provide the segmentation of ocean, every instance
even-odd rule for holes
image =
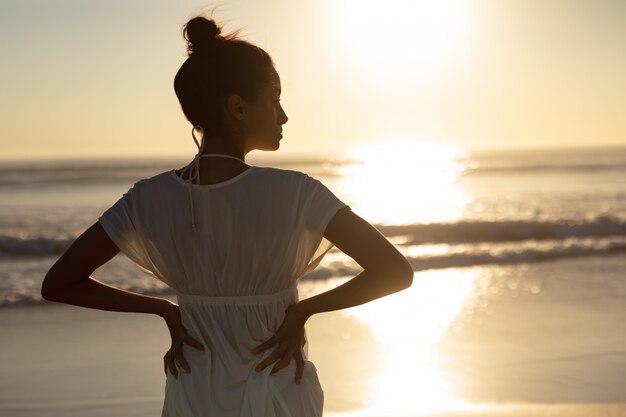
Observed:
[[[573,149],[504,150],[461,152],[429,147],[392,148],[368,150],[348,157],[248,158],[248,164],[298,170],[318,178],[362,217],[370,222],[406,256],[415,271],[413,285],[407,290],[352,308],[313,316],[307,323],[311,357],[316,364],[325,393],[325,413],[368,412],[362,415],[625,416],[626,408],[626,147]],[[163,398],[158,362],[169,344],[165,327],[150,318],[66,306],[40,299],[42,278],[71,242],[138,180],[187,165],[190,159],[97,159],[0,162],[0,325],[6,338],[1,341],[0,410],[22,410],[17,415],[75,415],[96,415],[101,406],[145,407],[135,415],[155,415]],[[93,273],[92,277],[122,289],[174,299],[175,295],[164,283],[142,272],[121,253]],[[301,279],[299,287],[301,299],[337,286],[363,269],[334,247],[316,270]],[[41,379],[41,366],[49,370],[49,377]],[[500,407],[489,413],[484,405]],[[120,367],[127,355],[133,360]],[[124,385],[113,382],[123,375]],[[52,350],[41,351],[42,342]],[[67,371],[76,377],[64,379]],[[91,378],[94,371],[103,378]]]
[[[566,258],[606,257],[606,273],[624,276],[625,270],[609,271],[612,255],[626,253],[626,148],[593,148],[508,151],[481,151],[431,160],[422,156],[414,164],[430,161],[430,166],[397,167],[395,163],[386,165],[378,160],[306,159],[263,163],[268,166],[304,171],[321,180],[357,213],[376,226],[410,261],[415,271],[456,267],[546,262]],[[102,159],[96,160],[0,161],[0,308],[41,304],[40,287],[44,274],[75,238],[88,227],[136,181],[170,169],[183,167],[188,160],[163,159]],[[123,255],[119,255],[94,273],[94,277],[128,290],[149,294],[167,293],[169,288],[143,274]],[[358,273],[360,268],[350,258],[338,259],[327,254],[330,260],[304,279],[317,280]]]

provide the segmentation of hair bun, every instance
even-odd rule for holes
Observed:
[[[188,50],[189,56],[208,49],[220,38],[221,28],[217,26],[214,20],[210,20],[201,16],[199,16],[189,20],[185,26],[183,36],[188,42]]]

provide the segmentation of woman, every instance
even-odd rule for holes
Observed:
[[[193,126],[192,135],[200,150],[189,166],[140,180],[75,241],[46,274],[41,295],[48,300],[109,311],[155,313],[164,319],[171,335],[171,347],[164,357],[165,397],[162,416],[321,416],[324,398],[313,362],[308,361],[304,324],[313,314],[356,306],[411,286],[413,273],[408,261],[372,226],[357,215],[318,180],[298,171],[246,165],[244,157],[250,150],[277,150],[287,118],[280,104],[281,81],[267,52],[236,37],[236,33],[224,36],[214,21],[201,16],[189,20],[182,31],[188,43],[189,57],[177,73],[174,86],[184,113]],[[90,274],[121,251],[144,270],[176,290],[178,305],[167,300],[119,290],[91,278]],[[296,280],[315,268],[333,244],[365,268],[357,277],[327,292],[299,301]],[[202,133],[200,145],[194,132]]]

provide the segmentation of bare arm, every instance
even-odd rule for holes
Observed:
[[[296,381],[298,382],[302,375],[304,364],[301,351],[305,323],[311,315],[322,312],[337,310],[363,304],[409,287],[413,280],[413,271],[405,257],[375,228],[363,219],[351,211],[350,207],[344,207],[337,212],[327,225],[324,235],[331,242],[363,267],[364,271],[345,283],[321,294],[305,299],[288,307],[283,322],[272,337],[251,350],[256,354],[277,345],[274,351],[258,364],[255,369],[258,373],[275,362],[271,374],[287,366],[293,356],[296,361]]]
[[[41,290],[42,297],[48,300],[90,308],[110,311],[148,313],[158,315],[166,321],[172,340],[172,345],[164,357],[164,371],[166,375],[168,370],[178,379],[178,372],[176,362],[180,363],[186,372],[190,372],[191,368],[182,354],[182,344],[186,343],[198,349],[204,350],[202,343],[192,338],[182,324],[181,314],[178,306],[166,299],[147,296],[112,287],[89,277],[96,269],[114,257],[120,250],[105,232],[100,223],[96,222],[77,238],[46,275]]]
[[[313,314],[347,308],[366,303],[373,300],[402,290],[411,286],[413,279],[413,271],[411,266],[404,256],[374,227],[355,213],[347,206],[338,211],[330,221],[323,235],[338,248],[357,262],[365,270],[349,281],[333,289],[301,301],[295,306],[296,310],[305,320]]]
[[[169,304],[169,300],[147,296],[130,292],[107,285],[90,277],[95,270],[110,260],[119,252],[118,248],[105,232],[100,223],[96,222],[78,237],[50,269],[46,275],[42,285],[41,294],[43,298],[52,301],[96,309],[111,311],[151,313],[162,316]]]

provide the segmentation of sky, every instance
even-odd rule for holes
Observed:
[[[273,58],[282,81],[282,104],[288,116],[279,154],[332,154],[356,149],[363,145],[400,141],[441,144],[461,149],[612,146],[626,145],[626,1],[616,0],[557,0],[537,1],[515,0],[402,0],[370,1],[366,0],[264,1],[244,0],[216,2],[147,0],[74,1],[3,0],[0,4],[0,53],[3,59],[0,80],[0,159],[194,155],[198,151],[191,137],[191,124],[185,119],[173,89],[174,75],[187,57],[181,29],[186,21],[199,14],[212,15],[228,32],[242,27],[241,37],[265,49]]]

